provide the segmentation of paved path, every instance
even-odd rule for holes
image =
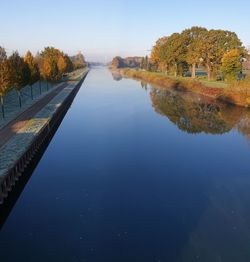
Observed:
[[[22,113],[16,118],[10,122],[0,130],[0,148],[20,130],[26,125],[28,121],[44,107],[52,99],[66,87],[70,84],[66,83],[63,83],[57,87],[52,91],[43,97],[30,107]]]

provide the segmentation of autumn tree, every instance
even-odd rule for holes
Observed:
[[[86,66],[86,62],[84,57],[82,53],[80,52],[78,52],[78,54],[74,56],[71,57],[72,62],[74,66],[75,71],[77,69],[84,68]]]
[[[30,72],[29,84],[31,88],[31,97],[33,100],[33,84],[37,82],[40,78],[40,76],[38,64],[37,62],[30,51],[28,51],[25,56],[24,58],[24,62],[28,65]]]
[[[233,49],[238,49],[244,52],[244,49],[241,42],[235,33],[233,32],[221,30],[210,30],[205,33],[201,41],[198,42],[197,50],[201,55],[202,60],[207,69],[208,79],[214,78],[215,74],[218,73],[220,66],[221,68],[222,59],[225,53]]]
[[[9,60],[11,67],[11,81],[12,85],[16,90],[18,94],[19,102],[20,107],[22,107],[21,94],[21,89],[29,83],[30,79],[30,72],[29,67],[27,63],[25,63],[23,58],[19,56],[18,52],[14,52],[9,58]]]
[[[41,55],[40,52],[37,52],[35,56],[35,60],[38,66],[39,70],[40,77],[39,82],[40,96],[42,92],[42,88],[41,83],[42,77],[41,73],[42,69],[43,60]]]
[[[141,66],[140,64],[141,69],[148,70],[149,70],[149,60],[148,56],[146,56],[142,58],[141,61]]]
[[[118,56],[117,56],[113,58],[111,65],[112,68],[119,68],[124,67],[124,62],[122,58]]]
[[[168,37],[159,38],[152,50],[151,57],[152,62],[156,65],[156,70],[164,71],[168,73],[170,70],[176,76],[181,75],[191,67],[192,69],[192,77],[195,78],[196,71],[196,67],[198,64],[202,64],[206,67],[208,79],[215,77],[220,71],[223,55],[233,49],[239,50],[243,57],[247,54],[241,42],[235,33],[233,32],[222,30],[207,30],[206,28],[198,27],[194,27],[185,30],[181,33],[175,33]]]
[[[47,91],[48,89],[48,82],[50,79],[51,74],[52,70],[52,68],[51,64],[48,59],[43,59],[41,64],[40,67],[40,74],[43,80],[47,82]]]
[[[74,66],[70,58],[66,53],[64,56],[64,60],[65,59],[67,65],[66,72],[72,72],[74,68]]]
[[[169,37],[162,37],[158,39],[152,49],[150,58],[153,65],[156,70],[164,71],[165,67],[164,69],[165,65],[164,60],[161,59],[161,50],[163,45],[167,42],[168,38]]]
[[[143,57],[142,57],[140,65],[140,69],[144,69],[145,62],[145,58]]]
[[[3,119],[5,117],[4,102],[4,97],[8,91],[12,88],[12,69],[10,61],[7,58],[0,62],[0,91],[1,107]]]
[[[180,33],[175,33],[170,36],[165,44],[163,44],[162,49],[161,47],[160,54],[161,60],[165,61],[165,65],[167,69],[168,68],[172,70],[175,76],[183,74],[183,73],[186,69],[186,64],[185,57],[187,52],[187,48],[183,43],[183,39],[184,41],[183,35],[179,34]]]
[[[239,74],[241,73],[242,69],[242,54],[240,50],[238,49],[233,49],[224,54],[224,55],[222,59],[222,63],[221,70],[224,76],[226,81],[236,80]]]
[[[62,77],[62,72],[59,70],[58,65],[58,61],[61,56],[63,56],[63,54],[60,50],[53,47],[47,47],[40,53],[42,61],[40,71],[41,69],[41,74],[43,78],[43,79],[47,81],[47,89],[48,87],[48,82],[54,82],[59,81]]]
[[[67,72],[67,66],[68,68],[67,62],[64,55],[60,55],[58,58],[57,64],[58,70],[60,73],[62,75]]]
[[[0,46],[0,63],[7,59],[7,55],[6,52],[4,48]]]
[[[183,44],[187,46],[187,51],[185,59],[186,61],[191,67],[192,78],[195,78],[196,74],[196,65],[200,63],[202,58],[201,56],[201,52],[198,47],[199,47],[199,44],[205,40],[205,36],[207,32],[207,28],[197,27],[192,27],[192,28],[184,30],[182,33],[183,37]]]

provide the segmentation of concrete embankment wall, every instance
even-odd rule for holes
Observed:
[[[9,142],[1,148],[0,155],[0,205],[7,198],[9,193],[14,187],[20,177],[24,174],[26,170],[32,162],[32,161],[39,152],[42,146],[51,139],[61,122],[73,101],[82,84],[88,73],[87,71],[79,82],[72,82],[66,87],[44,107],[41,111],[36,114],[22,130],[17,132]]]

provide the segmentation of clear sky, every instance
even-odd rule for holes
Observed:
[[[22,53],[29,49],[33,52],[41,49],[45,46],[54,46],[60,48],[70,55],[78,51],[82,51],[89,61],[107,61],[116,55],[126,56],[131,55],[145,55],[159,37],[169,35],[195,25],[211,28],[232,30],[236,32],[245,45],[250,45],[250,0],[211,0],[207,1],[191,0],[186,1],[172,0],[88,0],[1,0],[0,31],[0,45],[4,46],[8,51],[18,50]]]

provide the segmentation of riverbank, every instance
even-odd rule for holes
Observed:
[[[38,111],[33,111],[29,114],[25,116],[25,122],[23,126],[23,120],[17,119],[16,123],[11,123],[10,129],[11,131],[11,135],[0,148],[0,203],[2,203],[12,189],[18,179],[24,172],[45,142],[53,135],[62,120],[89,71],[87,70],[82,73],[79,81],[71,80],[56,89],[54,94],[47,99]],[[22,114],[27,114],[27,111]],[[47,95],[51,95],[51,93]]]
[[[219,100],[232,104],[246,107],[250,107],[250,85],[248,86],[245,81],[236,84],[226,85],[222,83],[213,87],[213,82],[204,82],[197,80],[180,78],[170,77],[162,73],[131,69],[125,68],[120,69],[115,69],[115,71],[125,77],[133,78],[139,80],[154,84],[162,88],[171,88],[182,91],[189,91],[201,94]]]

